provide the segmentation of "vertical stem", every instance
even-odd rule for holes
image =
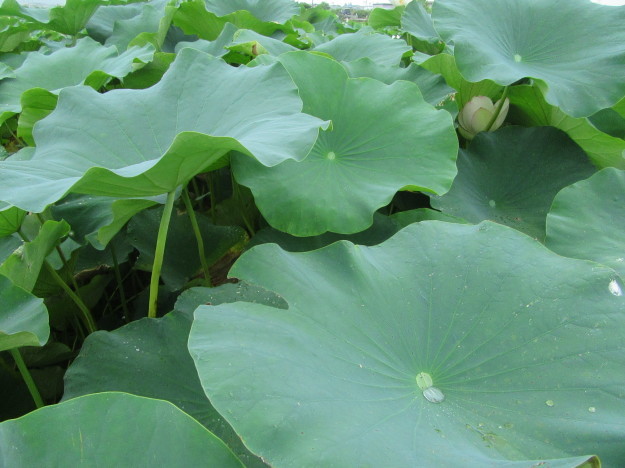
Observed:
[[[114,267],[114,273],[118,287],[120,299],[122,307],[126,319],[126,323],[130,321],[130,314],[127,305],[126,297],[122,279],[121,274],[119,269],[119,265],[115,250],[112,242],[110,242],[109,247],[112,256]]]
[[[158,232],[150,283],[149,302],[148,317],[152,318],[156,318],[159,283],[160,275],[162,267],[165,249],[168,229],[173,209],[175,198],[175,190],[168,193]]]
[[[37,408],[40,408],[44,406],[43,400],[33,379],[31,374],[22,358],[21,353],[18,349],[11,349],[10,352],[12,356],[33,399]]]
[[[55,248],[62,262],[65,269],[69,271],[68,262],[59,244]],[[71,281],[75,291],[80,298],[79,288],[74,276],[71,274]],[[42,226],[45,222],[45,221],[40,213],[36,213],[36,216]]]
[[[508,94],[509,90],[509,86],[505,86],[502,96],[499,101],[499,103],[486,128],[489,132],[491,129],[498,117],[504,104]]]
[[[89,309],[84,303],[67,284],[50,264],[46,261],[44,261],[44,266],[55,281],[74,302],[81,312],[83,321],[89,333],[97,332],[97,327]]]
[[[89,333],[97,331],[97,327],[89,309],[82,300],[67,284],[50,264],[47,260],[43,260],[43,265],[55,281],[72,300],[82,313],[84,323]],[[17,232],[24,242],[30,242],[30,241],[20,228]]]
[[[233,192],[233,196],[236,200],[238,205],[239,211],[249,233],[252,237],[255,233],[255,231],[247,215],[246,208],[243,204],[243,202],[240,191],[239,185],[236,181],[234,176],[231,171],[231,180]]]
[[[204,274],[205,284],[208,287],[212,287],[209,268],[206,260],[203,240],[199,226],[188,194],[188,191],[185,187],[182,192],[182,197],[196,238],[198,253]]]

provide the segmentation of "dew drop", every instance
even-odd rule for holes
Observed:
[[[416,377],[416,380],[417,384],[421,390],[425,390],[433,385],[433,380],[430,374],[424,372],[420,372]]]
[[[588,408],[588,411],[592,413],[595,413],[596,412],[596,408],[591,406],[591,407]]]
[[[326,158],[329,160],[334,160],[336,159],[336,155],[335,152],[331,151],[327,153]]]
[[[522,58],[521,55],[517,54],[514,54],[514,61],[518,63],[521,62]]]
[[[622,296],[623,294],[620,286],[617,281],[613,279],[609,284],[609,291],[615,296]]]
[[[445,398],[445,396],[441,390],[435,387],[431,386],[423,390],[423,395],[429,402],[436,403],[441,403]]]
[[[489,202],[489,206],[492,208],[495,208],[496,206],[496,202],[494,200],[490,200]]]
[[[545,403],[547,406],[552,407],[554,406],[554,401],[552,400],[547,400]]]

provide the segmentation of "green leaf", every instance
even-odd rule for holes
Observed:
[[[402,14],[404,13],[405,8],[401,6],[392,9],[380,8],[373,8],[369,14],[368,21],[368,25],[375,29],[381,29],[387,27],[400,27]]]
[[[221,441],[192,418],[170,403],[122,393],[103,393],[86,396],[55,405],[48,406],[15,420],[0,423],[0,443],[7,449],[3,451],[3,461],[9,466],[21,467],[46,465],[53,466],[91,466],[104,464],[110,466],[144,466],[154,459],[162,466],[196,466],[243,467],[241,463]]]
[[[434,73],[442,75],[449,86],[457,90],[455,97],[459,110],[475,96],[487,96],[493,100],[501,94],[502,86],[490,80],[485,80],[475,83],[467,81],[459,72],[454,58],[452,55],[441,53],[430,58],[421,64],[422,67]]]
[[[170,222],[161,276],[164,283],[172,290],[179,290],[193,277],[201,273],[201,263],[198,254],[196,241],[188,214],[173,216]],[[134,216],[128,226],[127,234],[129,242],[138,250],[140,255],[134,267],[151,272],[154,259],[158,229],[163,208],[144,211]],[[231,249],[241,248],[247,236],[244,230],[237,226],[214,226],[205,215],[196,214],[197,219],[204,242],[207,264],[212,265]]]
[[[84,195],[70,195],[62,201],[51,207],[52,212],[55,217],[67,221],[72,227],[72,237],[80,243],[90,242],[96,248],[102,250],[136,213],[160,203],[154,199],[119,199],[108,197],[100,197]]]
[[[219,16],[225,16],[235,12],[245,12],[264,22],[273,22],[283,24],[293,16],[299,14],[299,6],[291,0],[205,0],[207,10],[214,13]]]
[[[48,322],[48,313],[42,299],[38,298],[21,288],[15,285],[5,276],[0,273],[0,351],[3,351],[24,346],[42,346],[48,341],[50,330]]]
[[[432,55],[438,53],[443,50],[445,44],[434,28],[431,16],[420,2],[412,1],[407,5],[404,13],[401,18],[401,29],[411,35],[414,39],[411,40],[413,46],[418,50]]]
[[[239,30],[236,26],[230,23],[226,23],[219,36],[214,41],[209,41],[202,39],[192,42],[181,42],[176,45],[176,52],[178,52],[185,47],[190,47],[204,52],[217,57],[221,57],[229,51],[225,48],[232,43],[235,33]]]
[[[625,455],[622,439],[625,423],[622,329],[625,324],[625,298],[613,295],[609,288],[615,273],[597,264],[560,257],[514,229],[487,222],[474,226],[432,221],[412,224],[378,247],[361,247],[343,241],[314,252],[288,253],[269,243],[243,254],[231,274],[281,295],[289,304],[288,310],[241,302],[197,309],[188,344],[206,394],[253,451],[275,466],[499,466],[522,467],[545,465],[575,467],[595,458],[583,454],[597,454],[607,466],[618,465]],[[566,458],[551,463],[547,458]]]
[[[19,229],[25,216],[26,216],[26,212],[18,208],[14,207],[9,207],[6,209],[2,209],[0,212],[0,238],[5,237],[14,233]]]
[[[40,212],[49,204],[59,200],[69,191],[96,195],[120,197],[140,197],[157,195],[173,190],[197,174],[214,166],[232,149],[257,157],[264,164],[273,165],[290,158],[301,159],[306,156],[323,122],[300,112],[302,104],[293,83],[280,64],[268,67],[234,68],[199,51],[183,48],[159,84],[144,90],[114,90],[102,95],[86,87],[69,88],[61,91],[58,105],[54,112],[38,124],[34,135],[37,146],[34,156],[29,161],[0,161],[0,199],[30,211]]]
[[[70,227],[66,222],[46,221],[41,228],[35,239],[25,243],[17,249],[0,266],[0,274],[6,275],[16,285],[28,291],[32,291],[36,283],[44,262],[46,258],[54,249],[58,245],[59,241],[69,233]]]
[[[326,53],[339,61],[349,62],[367,57],[374,62],[380,65],[387,66],[398,66],[403,55],[412,49],[405,42],[393,39],[385,35],[378,34],[371,31],[362,30],[357,33],[351,34],[343,34],[330,41],[315,47],[313,51]]]
[[[625,141],[602,132],[598,129],[586,118],[575,118],[567,115],[557,107],[551,105],[546,102],[540,90],[533,86],[522,85],[510,88],[509,98],[512,106],[509,115],[509,120],[523,125],[540,126],[553,126],[563,131],[585,151],[592,162],[600,168],[611,166],[625,169]]]
[[[440,42],[442,40],[434,27],[431,16],[419,2],[413,1],[407,5],[404,13],[401,18],[401,28],[416,38],[433,44]]]
[[[547,234],[545,242],[547,247],[563,256],[592,260],[606,265],[617,271],[625,279],[625,239],[622,234],[625,230],[625,172],[614,168],[606,168],[590,177],[565,188],[557,194],[547,217]]]
[[[174,17],[174,23],[188,34],[197,34],[200,38],[212,41],[218,37],[224,26],[229,22],[241,29],[249,29],[266,36],[271,36],[278,31],[284,31],[293,32],[291,26],[283,24],[300,10],[296,3],[290,0],[265,0],[261,2],[254,0],[191,0],[181,4]]]
[[[342,63],[352,78],[367,77],[381,81],[387,84],[391,84],[398,80],[402,80],[414,82],[419,88],[424,99],[431,105],[436,106],[448,98],[454,93],[453,89],[446,85],[444,78],[441,75],[435,74],[413,63],[404,68],[396,66],[386,66],[380,65],[368,58],[364,58],[351,62]]]
[[[468,81],[492,80],[502,85],[508,85],[528,76],[544,82],[546,101],[574,117],[584,117],[613,105],[625,95],[625,81],[621,79],[625,58],[619,45],[625,42],[625,30],[621,27],[625,20],[625,9],[600,5],[584,0],[555,0],[547,2],[531,0],[476,0],[469,2],[462,0],[439,0],[433,7],[434,26],[444,40],[454,42],[454,53],[460,72]]]
[[[475,223],[485,220],[491,220],[517,229],[540,240],[544,239],[546,215],[557,192],[566,186],[592,175],[594,170],[583,151],[562,132],[549,127],[526,128],[511,126],[492,133],[482,132],[473,140],[467,150],[461,150],[458,159],[458,174],[449,192],[440,198],[432,197],[431,205],[449,215],[459,217]]]
[[[237,51],[246,44],[250,44],[258,50],[247,55],[255,56],[265,52],[276,56],[291,51],[297,50],[296,48],[281,41],[263,36],[253,31],[242,29],[234,33],[232,44],[227,46],[227,49]]]
[[[344,68],[329,58],[304,52],[293,52],[278,57],[297,84],[305,111],[320,118],[332,120],[332,129],[321,133],[310,155],[301,162],[287,162],[269,168],[241,155],[232,155],[232,165],[237,181],[250,188],[260,210],[272,227],[299,236],[313,236],[327,231],[349,234],[361,231],[371,226],[373,214],[377,209],[389,203],[395,193],[405,187],[442,194],[448,190],[456,173],[455,160],[458,145],[450,116],[447,112],[435,110],[423,100],[416,85],[403,81],[387,85],[368,78],[350,79]]]
[[[87,37],[78,41],[75,47],[69,48],[63,48],[48,54],[37,51],[28,53],[26,59],[21,66],[14,71],[15,78],[8,78],[0,81],[0,123],[22,110],[21,98],[24,93],[35,88],[36,97],[46,89],[53,94],[58,94],[61,89],[80,84],[87,84],[97,89],[103,85],[112,77],[120,78],[130,73],[135,61],[149,62],[152,58],[153,48],[149,46],[140,48],[135,47],[121,54],[113,47],[105,47]],[[26,104],[32,104],[33,97],[26,97]]]
[[[347,240],[356,244],[363,245],[376,245],[386,240],[396,233],[402,226],[395,222],[393,218],[382,215],[378,213],[374,213],[372,226],[364,231],[349,235],[344,235],[332,233],[327,233],[311,237],[296,237],[271,228],[263,229],[257,232],[246,247],[247,250],[256,245],[268,243],[274,243],[278,245],[283,249],[292,252],[299,252],[315,250],[341,240]]]
[[[101,0],[66,0],[63,6],[54,7],[50,9],[38,8],[30,8],[21,6],[16,0],[4,0],[0,9],[0,15],[15,16],[23,18],[32,23],[34,27],[55,31],[74,36],[84,28],[89,19],[99,6],[105,3]]]
[[[142,396],[167,400],[196,419],[228,445],[247,466],[265,466],[260,460],[249,452],[227,422],[217,413],[205,396],[187,347],[187,341],[194,311],[199,305],[208,303],[213,304],[243,300],[279,307],[285,307],[278,297],[259,288],[240,283],[224,285],[218,288],[192,288],[180,295],[176,304],[175,311],[159,319],[141,319],[111,332],[100,331],[92,334],[86,339],[78,357],[66,372],[64,400],[72,399],[86,394],[110,391],[123,391]]]

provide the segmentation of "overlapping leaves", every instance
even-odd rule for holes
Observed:
[[[58,108],[38,125],[34,134],[38,149],[30,161],[0,161],[0,199],[25,209],[40,212],[47,205],[56,201],[69,191],[119,197],[156,195],[173,190],[196,174],[215,166],[228,151],[236,150],[257,158],[263,164],[274,165],[288,159],[303,159],[314,142],[321,120],[300,113],[301,103],[292,81],[280,65],[250,69],[237,69],[198,51],[186,49],[180,52],[168,72],[158,84],[146,90],[120,90],[101,95],[88,88],[78,87],[61,91]]]

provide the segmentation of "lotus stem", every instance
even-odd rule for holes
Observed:
[[[211,281],[209,267],[206,260],[203,240],[197,219],[186,188],[182,192],[182,197],[196,238],[198,253],[204,274],[204,282],[206,287],[212,287],[212,283]]]
[[[21,353],[18,349],[11,349],[10,352],[29,391],[33,399],[37,409],[44,407],[44,403],[40,393],[32,377],[32,376],[23,359]]]
[[[490,131],[497,119],[499,115],[507,97],[509,90],[509,86],[506,86],[500,99],[496,109],[491,118],[486,128],[486,131]]]
[[[156,318],[160,275],[163,263],[168,230],[175,199],[175,190],[168,193],[158,232],[150,283],[149,300],[148,317],[152,318]]]
[[[84,323],[89,333],[97,332],[97,327],[89,309],[82,300],[69,286],[51,265],[47,260],[43,260],[43,265],[49,273],[53,279],[63,290],[75,304],[81,312]],[[30,241],[20,228],[17,232],[24,242],[30,242]]]
[[[82,300],[67,284],[54,268],[45,260],[44,265],[49,273],[56,282],[72,300],[81,312],[83,321],[89,333],[97,332],[97,327],[89,309]]]

